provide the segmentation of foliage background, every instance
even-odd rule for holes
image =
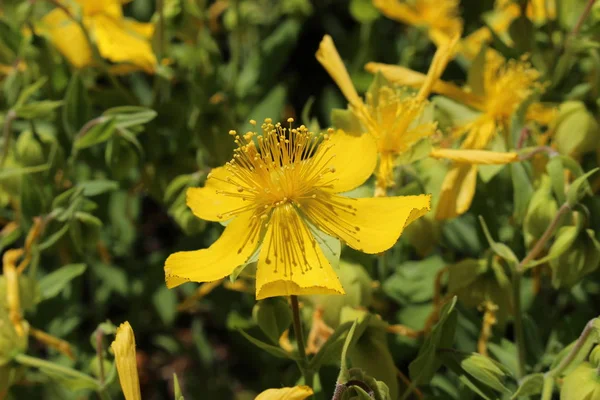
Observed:
[[[59,107],[15,120],[2,148],[8,155],[7,167],[27,168],[49,163],[44,171],[1,178],[0,185],[0,227],[17,220],[18,232],[0,236],[0,249],[21,246],[36,216],[49,216],[58,208],[77,210],[80,214],[50,221],[38,244],[41,248],[32,277],[40,278],[68,264],[85,263],[86,270],[24,314],[31,325],[70,342],[78,360],[74,364],[58,352],[30,340],[29,353],[92,372],[95,350],[89,336],[107,319],[117,324],[128,319],[136,332],[143,399],[172,398],[172,373],[176,373],[187,397],[202,399],[247,399],[268,387],[293,386],[299,377],[295,364],[279,359],[253,346],[232,327],[251,327],[255,296],[219,287],[180,313],[177,306],[198,287],[189,283],[174,291],[165,288],[163,262],[173,251],[208,247],[218,236],[223,227],[196,219],[185,205],[185,187],[201,185],[210,169],[230,159],[232,144],[227,133],[230,129],[249,130],[248,119],[293,117],[314,128],[331,126],[330,110],[347,106],[345,100],[313,55],[324,34],[332,35],[360,93],[366,91],[373,77],[362,69],[368,61],[405,65],[426,72],[435,49],[423,31],[385,18],[365,0],[239,0],[210,2],[186,0],[136,0],[124,5],[125,14],[140,21],[158,20],[157,4],[165,8],[152,44],[162,64],[153,76],[140,71],[114,77],[97,67],[74,71],[44,37],[25,33],[53,6],[48,1],[3,1],[0,25],[0,64],[13,67],[2,78],[0,122],[4,124],[24,88],[46,79],[27,101],[63,101]],[[431,313],[436,273],[448,264],[492,254],[476,216],[482,215],[494,235],[520,255],[526,254],[519,222],[515,223],[515,188],[533,192],[533,179],[528,175],[519,183],[506,169],[487,184],[480,182],[473,206],[467,214],[436,226],[432,232],[415,230],[402,237],[388,257],[393,272],[375,290],[367,278],[369,306],[386,321],[420,330]],[[529,275],[522,283],[523,309],[526,313],[528,363],[534,372],[546,369],[560,349],[577,338],[587,321],[598,315],[600,283],[596,272],[572,289],[553,290],[547,274],[538,289]],[[597,115],[598,78],[585,65],[598,60],[597,41],[588,53],[572,64],[568,76],[546,93],[546,101],[582,100],[593,116]],[[88,121],[110,108],[133,105],[146,107],[145,111],[120,109],[131,135],[117,135],[73,152],[74,135]],[[82,396],[40,373],[27,374],[27,384],[13,387],[8,398],[76,399]],[[489,349],[492,356],[514,372],[516,364],[509,304],[503,304],[503,327],[491,337]],[[455,348],[474,352],[480,329],[482,311],[458,302],[459,314]],[[445,369],[433,379],[428,398],[479,398]],[[406,374],[422,342],[397,335],[387,335],[392,363]],[[494,9],[494,1],[465,0],[461,6],[466,35],[481,26],[481,13]],[[345,249],[342,258],[362,265],[373,279],[378,279],[377,260]],[[592,230],[599,224],[600,199],[595,195],[584,200]],[[591,141],[586,156],[578,157],[585,171],[597,166],[598,141]],[[467,79],[464,67],[453,61],[442,78],[463,84]],[[321,369],[321,383],[331,394],[339,367],[332,365]],[[592,14],[588,31],[593,41],[598,14]],[[81,191],[58,200],[58,196],[74,187]],[[585,2],[575,2],[575,18]],[[120,397],[117,383],[110,391]],[[360,297],[357,306],[368,302]]]

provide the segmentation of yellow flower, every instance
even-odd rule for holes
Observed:
[[[429,208],[430,196],[416,196],[354,199],[337,194],[357,188],[371,175],[376,163],[375,143],[370,135],[353,136],[340,131],[334,134],[314,134],[302,126],[298,128],[285,128],[267,118],[262,125],[262,133],[250,132],[240,135],[230,130],[237,146],[233,159],[224,166],[212,170],[203,188],[190,188],[187,193],[187,203],[197,217],[212,221],[229,221],[219,240],[207,249],[174,253],[165,262],[166,285],[171,288],[188,281],[204,282],[217,280],[231,274],[235,268],[247,262],[255,253],[259,255],[256,276],[256,299],[284,295],[343,294],[344,290],[317,240],[319,231],[339,239],[354,249],[372,254],[382,252],[394,245],[405,226],[426,213]]]
[[[461,145],[461,149],[480,150],[488,148],[493,138],[500,132],[506,132],[512,115],[520,104],[537,90],[542,90],[543,86],[539,81],[540,73],[523,60],[506,60],[494,50],[485,53],[486,58],[481,77],[480,87],[465,90],[453,84],[439,81],[432,86],[432,91],[440,93],[471,107],[481,112],[476,118],[454,127],[454,137],[465,137]],[[451,168],[445,178],[436,215],[438,219],[452,218],[466,212],[470,206],[474,195],[477,173],[477,164],[488,163],[477,157],[478,153],[462,153],[461,157],[468,157],[469,161],[461,160]],[[427,76],[403,67],[374,63],[370,63],[365,67],[369,72],[382,74],[392,82],[418,87],[425,84]],[[532,118],[543,124],[548,123],[553,113],[546,111],[538,104],[534,104],[528,110],[527,117]]]
[[[118,327],[115,339],[110,346],[114,353],[119,379],[124,396],[126,400],[141,400],[140,386],[137,368],[135,337],[131,326],[128,322],[124,322]]]
[[[118,0],[73,0],[80,8],[82,22],[102,57],[118,64],[115,72],[128,72],[135,69],[140,69],[153,74],[157,62],[150,43],[151,38],[154,32],[154,23],[141,23],[123,16],[121,5],[124,1]],[[48,35],[53,44],[77,69],[93,65],[93,52],[84,33],[79,24],[73,20],[77,14],[78,8],[74,6],[73,2],[68,2],[65,7],[68,13],[61,8],[56,8],[43,17],[40,26],[40,31]]]
[[[276,389],[269,389],[259,394],[254,400],[304,400],[313,394],[313,390],[307,386],[296,386],[294,387],[287,387]]]
[[[389,0],[373,0],[373,4],[385,15],[390,18],[409,25],[425,27],[428,31],[429,36],[434,43],[438,46],[445,44],[455,36],[462,34],[463,23],[459,15],[459,0],[417,0],[411,1]]]
[[[439,48],[435,55],[425,80],[420,81],[420,90],[415,96],[393,86],[383,85],[374,93],[369,93],[366,97],[366,103],[361,99],[353,85],[351,80],[330,36],[325,35],[316,54],[317,59],[331,76],[345,96],[349,103],[349,108],[354,116],[360,123],[363,132],[356,132],[369,134],[376,140],[379,157],[379,166],[377,172],[377,187],[385,193],[385,188],[393,185],[393,172],[396,160],[399,155],[407,151],[421,139],[431,135],[436,131],[437,127],[435,123],[427,119],[424,112],[428,104],[426,100],[431,91],[435,86],[453,53],[458,39],[458,35],[444,45]]]

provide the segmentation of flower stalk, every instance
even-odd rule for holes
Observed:
[[[293,326],[300,358],[298,365],[304,378],[304,384],[312,388],[313,386],[314,372],[308,368],[308,360],[305,349],[304,336],[301,322],[298,298],[295,294],[290,296],[293,319]]]

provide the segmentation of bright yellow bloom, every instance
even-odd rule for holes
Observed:
[[[318,230],[339,239],[354,249],[372,254],[383,252],[395,244],[405,226],[426,213],[429,208],[430,196],[416,196],[358,199],[345,197],[338,194],[358,187],[371,175],[376,163],[375,143],[370,135],[353,136],[340,131],[334,134],[314,134],[302,126],[298,128],[285,128],[267,118],[262,125],[262,133],[251,132],[241,135],[231,131],[237,145],[233,159],[223,167],[213,169],[203,188],[190,188],[187,193],[187,203],[195,215],[208,221],[229,221],[220,238],[207,249],[174,253],[165,262],[166,285],[171,288],[188,281],[203,282],[218,280],[232,273],[235,268],[247,262],[255,253],[259,253],[256,277],[256,299],[284,295],[343,294],[344,290],[318,242]]]
[[[157,62],[150,43],[151,38],[154,32],[154,23],[141,23],[123,16],[121,6],[122,0],[73,0],[80,7],[82,22],[102,57],[118,64],[116,71],[126,72],[136,69],[140,69],[153,74]],[[52,42],[71,64],[77,68],[93,65],[93,52],[84,33],[79,25],[62,8],[56,8],[42,18],[40,31],[47,34]],[[71,2],[66,2],[66,6],[72,16],[78,15],[78,8]]]
[[[119,379],[124,396],[126,400],[141,400],[140,386],[137,368],[135,336],[130,324],[126,321],[117,328],[116,337],[110,346],[114,353]]]
[[[294,387],[287,387],[276,389],[269,389],[259,394],[254,400],[304,400],[313,394],[313,390],[307,386],[296,386]]]
[[[471,150],[482,150],[488,148],[493,138],[500,132],[506,132],[512,115],[520,104],[537,90],[543,90],[543,85],[539,82],[540,74],[525,61],[506,60],[495,51],[487,51],[479,88],[462,89],[456,85],[439,81],[433,86],[432,90],[452,98],[481,112],[476,118],[455,127],[454,132],[455,137],[465,136],[460,148]],[[436,215],[437,219],[445,219],[457,216],[468,210],[474,196],[477,172],[477,164],[481,164],[482,159],[477,159],[477,154],[473,153],[468,162],[464,160],[454,165],[446,176],[440,196],[440,200]],[[418,87],[425,84],[427,76],[403,67],[374,63],[370,63],[365,67],[369,72],[382,74],[392,82]],[[539,117],[539,123],[547,123],[550,118],[550,112],[544,112],[539,104],[531,106],[526,117]],[[513,156],[509,155],[507,160]]]
[[[435,55],[425,80],[420,81],[420,90],[415,96],[392,86],[382,85],[377,92],[367,94],[365,102],[360,98],[336,49],[331,37],[325,35],[316,54],[317,59],[331,76],[345,96],[349,103],[349,109],[361,125],[363,131],[358,134],[368,133],[376,140],[379,157],[379,166],[377,172],[377,185],[384,193],[386,188],[393,185],[393,172],[396,160],[399,155],[407,151],[420,140],[433,134],[437,130],[437,125],[425,116],[424,110],[428,104],[426,100],[431,91],[435,86],[452,55],[458,39],[458,34],[450,41],[439,48]]]
[[[457,35],[460,36],[463,28],[463,23],[459,15],[459,0],[416,0],[412,1],[390,0],[373,0],[373,4],[385,15],[390,18],[412,26],[421,26],[427,28],[430,39],[438,46],[445,44]]]

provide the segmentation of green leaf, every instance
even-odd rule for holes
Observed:
[[[331,118],[332,124],[336,129],[340,129],[346,133],[353,135],[359,135],[363,134],[363,129],[361,123],[351,110],[343,109],[333,109],[331,112]]]
[[[74,143],[74,147],[77,149],[82,149],[86,148],[108,141],[113,135],[115,131],[116,126],[116,122],[115,118],[110,117],[95,125],[82,135],[76,137]]]
[[[243,330],[238,328],[238,332],[239,332],[250,342],[259,348],[276,357],[286,359],[295,360],[299,359],[297,353],[289,353],[285,351],[279,347],[268,344],[250,335]]]
[[[175,291],[169,289],[164,285],[157,289],[152,296],[152,302],[160,318],[165,325],[166,326],[171,326],[176,316],[177,310],[177,297]]]
[[[487,240],[491,248],[496,254],[514,265],[519,263],[518,259],[512,250],[507,246],[505,244],[494,241],[482,216],[478,216]]]
[[[83,83],[80,72],[76,71],[72,76],[67,87],[64,100],[64,106],[62,110],[62,122],[65,130],[70,138],[74,137],[90,118],[91,114],[91,103],[86,89]]]
[[[599,170],[600,168],[595,168],[581,176],[574,181],[569,188],[566,196],[566,200],[568,204],[572,207],[579,203],[586,195],[593,195],[593,193],[588,182],[588,178]]]
[[[153,120],[157,116],[157,112],[149,108],[138,106],[122,106],[108,109],[102,114],[115,120],[116,127],[121,128],[125,128],[142,125]]]
[[[511,393],[502,383],[502,379],[506,376],[507,372],[501,365],[488,358],[475,353],[465,353],[453,350],[440,351],[440,357],[444,364],[456,374],[458,375],[460,381],[481,397],[487,400],[497,400],[501,397],[495,393],[497,392]]]
[[[180,386],[178,380],[176,373],[173,373],[173,380],[174,396],[174,400],[184,400]]]
[[[551,180],[552,189],[555,196],[559,204],[563,204],[566,200],[565,189],[565,182],[563,162],[561,157],[552,157],[547,164],[546,168]]]
[[[257,324],[273,344],[278,344],[280,337],[286,329],[288,329],[292,322],[292,316],[290,308],[286,301],[281,298],[270,298],[257,302],[253,309],[253,317]]]
[[[457,298],[455,295],[450,301],[446,303],[440,312],[440,316],[438,321],[424,341],[415,360],[409,366],[409,371],[410,377],[415,385],[428,384],[442,364],[437,355],[438,348],[450,348],[454,340],[454,336],[457,322],[457,313],[455,309]]]
[[[33,102],[19,107],[14,109],[18,117],[28,120],[39,119],[46,119],[51,117],[54,110],[59,107],[64,103],[62,101],[58,101],[42,100],[44,101]]]
[[[530,199],[533,194],[533,186],[523,163],[511,163],[510,165],[513,187],[514,209],[513,215],[517,221],[521,221],[524,219]]]
[[[83,274],[87,267],[85,264],[70,264],[62,267],[57,270],[50,273],[39,280],[39,285],[41,293],[41,299],[46,300],[54,297],[60,293],[73,279]]]
[[[544,373],[535,373],[530,375],[525,376],[521,381],[519,386],[516,392],[512,395],[511,399],[516,399],[520,397],[533,396],[541,393],[542,391],[544,380]]]
[[[354,322],[346,322],[339,325],[332,334],[321,347],[316,355],[310,360],[309,367],[313,370],[319,370],[322,365],[326,365],[334,362],[337,363],[340,359],[342,350],[345,343],[344,334],[353,326]]]
[[[83,195],[90,197],[96,196],[104,193],[117,190],[120,187],[117,181],[99,179],[99,180],[84,181],[80,181],[76,186],[83,189]]]
[[[287,93],[286,88],[282,85],[277,85],[254,107],[248,116],[248,120],[253,119],[257,121],[257,125],[260,125],[265,118],[273,118],[274,123],[282,117],[283,109]],[[256,129],[248,122],[241,127],[240,132],[245,132]]]
[[[33,218],[44,214],[46,207],[44,194],[41,187],[34,179],[26,175],[22,177],[21,188],[21,211],[22,215],[29,225],[32,223]]]
[[[21,107],[28,101],[30,97],[38,91],[47,81],[48,77],[42,77],[37,81],[24,89],[20,94],[13,108],[16,109]]]

